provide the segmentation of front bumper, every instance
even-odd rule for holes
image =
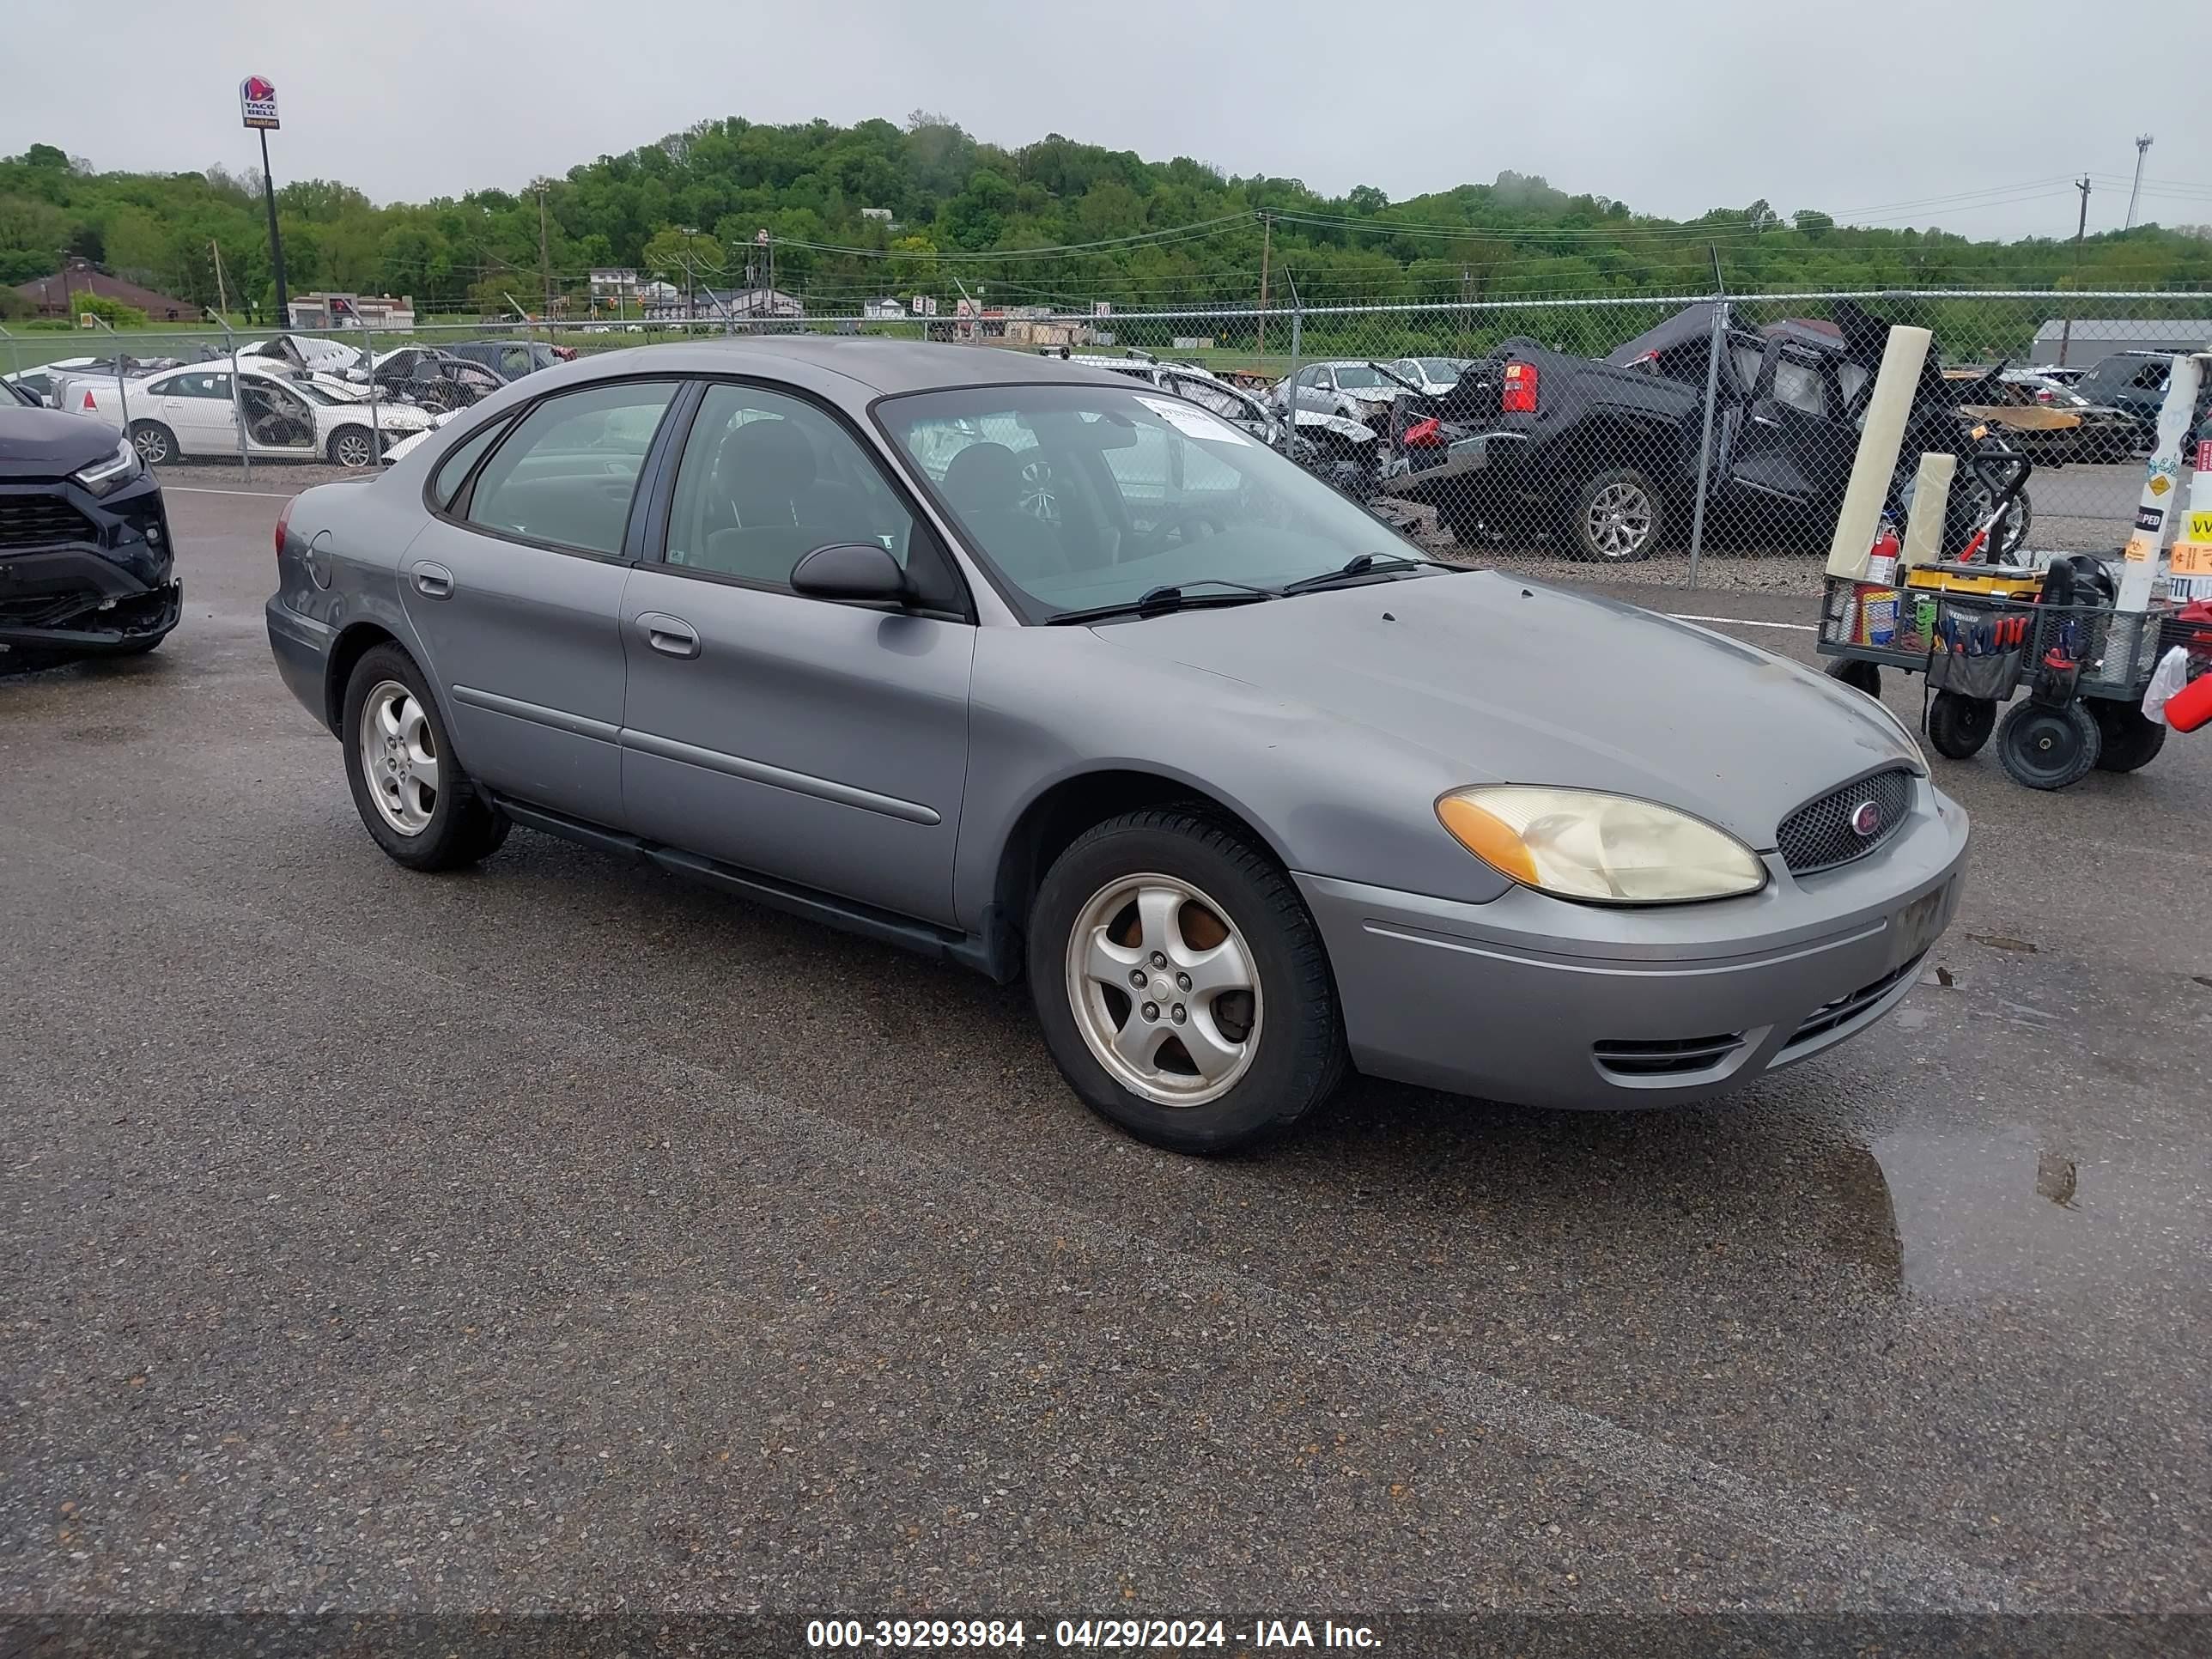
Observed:
[[[1685,1103],[1711,1097],[1833,1046],[1875,1024],[1911,991],[1919,962],[1956,913],[1968,836],[1966,814],[1922,780],[1911,823],[1871,857],[1799,881],[1771,854],[1769,888],[1746,899],[1640,909],[1576,905],[1518,887],[1492,904],[1467,904],[1307,875],[1296,878],[1329,951],[1355,1065],[1370,1074],[1505,1102],[1547,1107],[1613,1109]]]
[[[0,556],[0,650],[60,651],[88,656],[147,648],[176,628],[181,611],[181,582],[166,577],[169,562],[161,560],[165,580],[146,584],[100,553],[61,547]]]
[[[158,484],[143,477],[109,497],[95,497],[68,480],[0,480],[0,651],[55,651],[83,656],[145,649],[175,629],[181,612],[181,587],[174,578],[173,545]]]

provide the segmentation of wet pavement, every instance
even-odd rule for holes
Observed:
[[[962,1614],[1478,1607],[1542,1610],[1898,1609],[2212,1613],[2212,1134],[2205,1056],[2212,1052],[2212,741],[2178,739],[2144,772],[2030,795],[1984,758],[1937,767],[1977,822],[1965,908],[1907,1003],[1883,1028],[1709,1109],[1615,1116],[1535,1113],[1364,1082],[1287,1145],[1218,1164],[1156,1154],[1105,1128],[1060,1085],[1018,994],[522,832],[477,872],[426,879],[390,865],[356,823],[333,743],[280,687],[260,629],[276,498],[172,485],[187,621],[150,659],[0,679],[0,1605],[10,1610],[564,1607]],[[1811,655],[1801,597],[1634,592],[1791,655]]]

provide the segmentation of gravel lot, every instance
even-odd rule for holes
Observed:
[[[1263,1156],[1202,1164],[1146,1151],[1087,1115],[1056,1078],[1018,994],[521,832],[478,872],[426,879],[386,861],[356,822],[333,743],[277,684],[261,631],[276,499],[196,467],[169,481],[188,605],[179,634],[144,660],[0,678],[0,1611],[470,1610],[979,1615],[1876,1610],[2212,1613],[2212,1139],[2203,1057],[2212,1049],[2212,743],[2178,741],[2147,771],[2031,796],[1984,760],[1941,769],[1978,824],[1966,909],[1912,999],[1881,1031],[1709,1109],[1655,1115],[1549,1115],[1360,1083],[1305,1133]],[[1657,597],[1769,648],[1808,653],[1802,598],[1754,592]],[[2185,1651],[2203,1626],[2089,1627],[2097,1650]],[[1648,1649],[1705,1650],[1670,1624]]]

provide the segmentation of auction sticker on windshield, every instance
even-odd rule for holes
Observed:
[[[1157,414],[1185,435],[1201,440],[1243,445],[1250,442],[1245,434],[1197,406],[1172,399],[1139,395],[1136,400]]]

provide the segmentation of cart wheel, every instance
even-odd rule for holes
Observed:
[[[2090,701],[2088,706],[2100,729],[2101,744],[2096,764],[2099,769],[2120,774],[2138,769],[2157,756],[2164,745],[2168,728],[2162,723],[2147,719],[2135,704],[2123,701],[2100,698]]]
[[[2029,702],[2016,706],[2003,720],[1998,737],[2000,759],[2007,774],[2024,787],[2043,790],[2059,790],[2076,783],[2095,766],[2101,745],[2101,732],[2096,719],[2078,701],[2058,707]]]
[[[1832,659],[1827,665],[1825,672],[1832,678],[1869,696],[1879,697],[1881,690],[1879,667],[1875,663],[1839,658]]]
[[[1945,757],[1959,761],[1972,758],[1985,745],[1996,723],[1996,704],[1991,700],[1970,697],[1945,690],[1936,694],[1927,714],[1927,734],[1932,746]]]

